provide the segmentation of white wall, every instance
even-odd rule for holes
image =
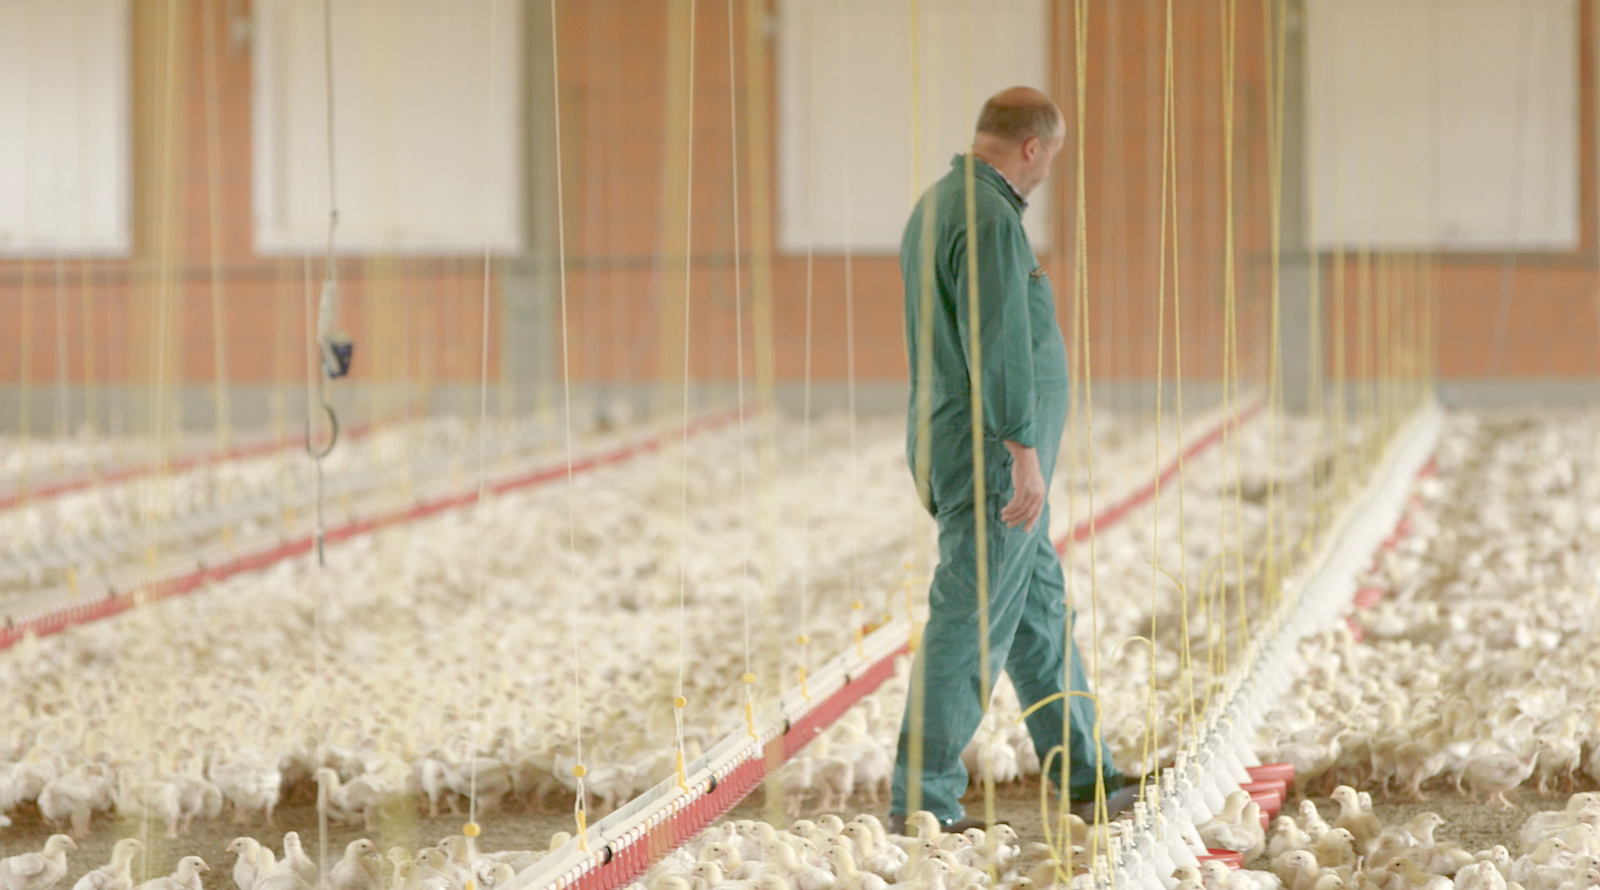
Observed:
[[[1578,242],[1578,15],[1575,0],[1308,0],[1308,167],[1314,204],[1313,237],[1324,248],[1340,243],[1396,249],[1501,250],[1509,248],[1571,250]]]
[[[436,253],[517,252],[522,244],[520,142],[521,75],[520,4],[517,0],[335,0],[333,7],[335,173],[339,208],[338,249],[346,253]],[[328,199],[323,0],[258,0],[254,4],[254,202],[256,246],[263,253],[323,250],[327,237]]]
[[[851,244],[859,252],[897,253],[902,230],[917,195],[949,170],[951,157],[969,147],[980,108],[989,95],[1016,84],[1046,88],[1049,22],[1044,0],[970,0],[970,26],[964,23],[961,0],[919,0],[920,126],[913,133],[913,93],[911,79],[911,17],[909,0],[782,0],[779,5],[778,58],[779,248],[802,253],[810,242],[819,252],[836,252]],[[1042,188],[1036,191],[1024,220],[1037,250],[1049,245],[1050,210]]]
[[[128,0],[0,0],[0,256],[126,255],[131,248],[129,101],[130,97],[130,9]]]

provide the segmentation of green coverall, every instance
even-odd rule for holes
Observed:
[[[970,780],[960,755],[977,730],[986,707],[980,685],[971,402],[965,155],[956,155],[950,172],[924,194],[905,228],[900,251],[912,385],[907,449],[914,476],[917,472],[919,435],[931,445],[924,505],[938,522],[940,559],[930,588],[930,616],[915,660],[926,678],[922,727],[914,727],[909,705],[899,736],[891,812],[906,813],[909,747],[919,735],[923,745],[921,806],[948,824],[965,816],[960,800]],[[1047,487],[1052,476],[1068,408],[1068,366],[1051,285],[1037,262],[1021,221],[1026,202],[994,167],[974,158],[977,255],[986,494],[991,678],[1007,670],[1024,707],[1061,691],[1066,669],[1067,615],[1062,567],[1050,537],[1048,503],[1033,531],[1005,526],[999,514],[1012,497],[1011,459],[1004,440],[1035,448]],[[1093,703],[1083,697],[1072,697],[1069,795],[1074,802],[1092,798],[1099,763],[1112,783],[1120,780],[1107,749],[1095,747]],[[1040,759],[1062,742],[1064,702],[1059,698],[1028,717],[1027,726]],[[919,419],[919,338],[923,323],[932,327],[931,416]],[[932,319],[922,319],[924,213],[934,213]],[[1069,653],[1073,689],[1089,691],[1076,646]],[[1060,788],[1062,758],[1058,752],[1053,778]]]

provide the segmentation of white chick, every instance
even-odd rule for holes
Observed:
[[[139,840],[132,838],[123,838],[114,845],[110,862],[83,875],[74,885],[73,890],[131,890],[133,884],[131,874],[131,863],[143,845]]]
[[[227,851],[235,854],[237,858],[233,870],[233,877],[238,890],[252,890],[257,882],[269,872],[262,872],[260,855],[263,848],[261,844],[253,838],[242,836],[236,838],[229,843]]]
[[[244,758],[212,766],[210,772],[210,779],[225,799],[233,805],[236,823],[248,824],[255,813],[263,813],[268,827],[274,824],[274,811],[281,797],[282,773],[278,768]]]
[[[1456,872],[1453,883],[1455,890],[1506,890],[1506,881],[1503,875],[1497,870],[1492,862],[1484,861],[1465,866]]]
[[[1273,821],[1273,831],[1269,838],[1266,854],[1269,859],[1275,861],[1286,853],[1296,850],[1308,850],[1312,843],[1310,836],[1300,828],[1292,816],[1280,815]]]
[[[315,771],[315,778],[319,786],[318,806],[332,818],[347,822],[361,821],[368,832],[374,830],[376,811],[386,802],[387,794],[369,776],[360,776],[347,783],[342,782],[335,770],[324,767]]]
[[[284,835],[282,844],[284,854],[279,872],[288,872],[307,884],[315,884],[319,881],[318,867],[304,851],[299,834],[293,830]]]
[[[156,878],[138,885],[138,890],[202,890],[201,873],[211,870],[206,862],[198,856],[185,856],[179,861],[172,875]]]
[[[1300,805],[1301,818],[1300,823],[1303,828],[1313,843],[1320,841],[1331,827],[1322,817],[1316,806],[1315,802],[1309,799],[1303,799]]]
[[[1333,823],[1335,828],[1342,828],[1350,832],[1358,851],[1363,855],[1370,853],[1382,830],[1382,823],[1375,815],[1362,809],[1357,790],[1347,785],[1339,785],[1333,792],[1332,799],[1340,805],[1341,811]]]
[[[359,839],[349,843],[342,858],[330,868],[329,883],[332,890],[382,890],[382,871],[375,843],[367,839]]]
[[[882,877],[869,871],[860,871],[850,851],[845,846],[837,844],[829,847],[825,854],[827,860],[833,864],[837,882],[833,886],[835,890],[887,890],[888,884]]]
[[[72,838],[63,834],[57,834],[50,837],[41,851],[37,853],[27,853],[0,860],[0,890],[48,890],[65,876],[67,869],[66,850],[78,848]]]
[[[93,812],[110,809],[112,805],[110,782],[103,775],[84,769],[62,775],[48,782],[40,792],[37,802],[41,815],[59,831],[66,822],[71,825],[71,834],[77,838],[87,837]]]

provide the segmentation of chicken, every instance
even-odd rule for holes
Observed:
[[[252,890],[259,879],[271,873],[273,869],[269,867],[264,870],[261,855],[265,848],[255,839],[248,837],[236,837],[227,847],[228,852],[236,854],[236,860],[232,874],[238,890]]]
[[[373,842],[366,839],[359,839],[349,843],[342,858],[330,869],[329,886],[332,890],[382,890],[382,878],[381,859]]]
[[[368,777],[361,776],[347,783],[341,782],[337,772],[328,768],[319,768],[314,774],[319,787],[318,809],[325,809],[330,818],[348,822],[361,821],[368,832],[374,830],[376,812],[391,796]]]
[[[131,890],[133,883],[131,875],[131,865],[134,858],[144,845],[138,840],[133,838],[122,838],[113,847],[111,859],[107,864],[86,873],[74,884],[73,890]]]
[[[282,773],[276,766],[268,765],[253,756],[245,756],[234,760],[213,765],[210,771],[210,779],[223,797],[233,806],[236,824],[247,825],[256,812],[264,814],[267,827],[274,825],[274,811],[281,797]]]
[[[279,871],[290,873],[304,883],[314,885],[319,881],[319,868],[304,851],[298,832],[290,831],[284,835],[282,843],[284,854]]]
[[[1340,785],[1333,791],[1332,799],[1340,805],[1340,812],[1333,822],[1334,828],[1342,828],[1350,832],[1357,851],[1363,855],[1370,854],[1382,829],[1382,824],[1376,816],[1362,808],[1357,791],[1349,785]]]
[[[152,879],[139,885],[137,890],[202,890],[201,873],[211,870],[202,858],[195,856],[185,856],[179,861],[172,875]]]
[[[1266,855],[1269,860],[1275,861],[1289,851],[1310,849],[1312,838],[1300,828],[1292,816],[1280,815],[1274,820],[1272,833],[1269,837]]]
[[[826,858],[833,865],[836,880],[833,886],[834,890],[887,890],[888,884],[884,878],[869,871],[860,871],[848,847],[841,845],[835,845],[828,848]]]
[[[1538,758],[1538,749],[1534,749],[1531,754],[1521,755],[1506,749],[1495,741],[1483,741],[1474,746],[1467,758],[1462,775],[1471,787],[1475,795],[1487,795],[1489,799],[1505,809],[1517,808],[1505,797],[1505,792],[1520,785],[1532,775]]]
[[[113,804],[110,779],[97,767],[87,766],[51,780],[40,791],[37,801],[41,816],[50,822],[59,832],[65,823],[70,823],[72,836],[79,839],[88,837],[93,812],[110,810]]]
[[[1266,850],[1265,834],[1261,826],[1259,806],[1253,802],[1247,792],[1237,791],[1229,795],[1224,805],[1223,812],[1197,827],[1202,840],[1208,848],[1228,850],[1244,854],[1247,865],[1260,857]]]
[[[1410,858],[1401,856],[1384,868],[1397,875],[1402,882],[1401,887],[1405,890],[1454,890],[1454,884],[1449,878],[1428,873]]]
[[[177,839],[183,818],[182,806],[178,788],[169,782],[144,782],[122,787],[118,790],[115,803],[118,814],[130,818],[141,819],[164,824],[167,839]]]
[[[66,851],[76,849],[77,845],[69,835],[55,834],[48,838],[42,850],[37,853],[25,853],[0,860],[0,890],[47,890],[65,877],[67,870]]]
[[[1506,880],[1491,862],[1476,862],[1457,870],[1453,883],[1454,890],[1506,890]]]

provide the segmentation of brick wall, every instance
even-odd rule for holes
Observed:
[[[208,34],[200,0],[181,3],[176,116],[168,118],[163,100],[164,4],[136,0],[135,77],[137,251],[131,261],[66,261],[60,270],[50,258],[0,263],[0,382],[54,382],[59,304],[70,379],[145,381],[212,379],[212,298],[203,42],[217,44],[222,212],[218,220],[228,379],[255,382],[300,379],[304,295],[300,260],[256,257],[250,247],[249,46],[231,46],[218,20]],[[1164,5],[1160,0],[1091,4],[1086,121],[1089,315],[1094,374],[1100,379],[1149,377],[1156,371],[1158,281],[1166,275],[1163,370],[1174,369],[1173,281],[1182,302],[1183,372],[1215,377],[1221,361],[1224,185],[1220,14],[1216,3],[1176,3],[1174,72],[1177,198],[1169,223],[1178,240],[1162,271],[1159,247]],[[580,379],[648,381],[681,362],[683,279],[682,169],[684,129],[671,120],[673,82],[683,85],[687,0],[588,0],[560,4],[561,92],[573,371]],[[346,260],[344,322],[360,342],[359,379],[470,382],[477,376],[481,280],[478,260],[442,258]],[[731,380],[735,365],[731,139],[726,4],[700,1],[696,7],[691,293],[687,339],[696,378]],[[1597,325],[1591,6],[1585,3],[1582,60],[1583,246],[1577,253],[1520,257],[1513,272],[1499,374],[1576,378],[1600,372]],[[1261,4],[1241,0],[1237,30],[1235,210],[1241,351],[1247,373],[1264,365],[1268,290],[1268,114]],[[812,375],[834,381],[846,374],[843,258],[775,256],[772,286],[778,378],[797,381],[805,372],[806,280],[812,279]],[[1485,376],[1496,341],[1506,269],[1501,257],[1444,256],[1440,367],[1446,376]],[[853,260],[856,372],[863,381],[904,377],[898,264],[893,256],[868,255]],[[1051,91],[1074,118],[1071,3],[1056,0]],[[1072,226],[1062,224],[1045,256],[1070,333]],[[1051,183],[1063,213],[1075,203],[1074,126]],[[749,146],[740,125],[741,243],[749,248]],[[745,2],[736,3],[738,111],[751,112],[743,78]],[[166,324],[171,364],[158,363],[162,268],[173,281]],[[164,191],[161,134],[173,132],[174,187]],[[176,228],[165,241],[158,221],[162,194],[172,195]]]

